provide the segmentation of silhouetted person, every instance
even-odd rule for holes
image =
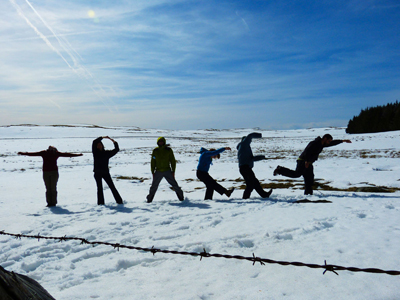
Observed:
[[[163,137],[159,137],[157,141],[157,147],[153,150],[151,160],[151,171],[153,178],[152,184],[150,188],[149,193],[147,197],[147,204],[152,202],[159,185],[159,184],[164,177],[172,187],[180,201],[184,201],[184,195],[182,189],[178,185],[175,179],[176,162],[173,151],[166,143],[166,139]]]
[[[115,187],[109,172],[109,159],[115,155],[120,150],[117,142],[106,135],[105,137],[100,137],[94,140],[92,146],[92,150],[94,161],[94,176],[97,186],[97,195],[98,205],[105,205],[102,181],[103,179],[108,185],[115,199],[118,204],[123,204],[123,200]],[[108,139],[114,143],[114,150],[105,150],[102,139]]]
[[[313,191],[312,187],[314,180],[313,163],[317,160],[320,153],[322,152],[323,148],[330,147],[337,145],[344,142],[347,143],[351,143],[351,140],[333,140],[333,138],[330,134],[325,134],[323,138],[317,137],[314,141],[310,142],[297,160],[296,170],[291,170],[282,166],[278,166],[274,171],[273,176],[280,175],[292,178],[304,177],[305,190],[304,195],[312,195]]]
[[[47,206],[50,207],[56,206],[57,202],[57,184],[59,177],[57,162],[58,157],[73,157],[82,156],[83,154],[64,153],[60,152],[53,146],[49,146],[47,150],[45,150],[38,152],[18,152],[19,155],[34,156],[41,156],[43,160],[43,179],[45,184],[46,190],[46,196]]]
[[[237,146],[239,166],[239,170],[245,181],[246,185],[245,190],[243,194],[243,199],[249,199],[251,194],[254,188],[258,194],[263,198],[269,198],[272,192],[272,189],[267,192],[263,190],[259,181],[256,177],[252,169],[255,161],[259,161],[265,159],[265,156],[263,155],[254,156],[251,149],[250,145],[253,138],[261,138],[263,134],[259,133],[252,133],[243,137],[241,141]]]
[[[204,200],[212,200],[213,192],[216,191],[221,195],[225,194],[226,196],[230,197],[235,188],[228,190],[217,183],[217,181],[210,176],[208,172],[211,164],[212,164],[212,159],[220,159],[220,154],[226,150],[232,150],[228,147],[224,147],[226,148],[221,148],[217,150],[213,149],[208,150],[202,147],[200,151],[200,156],[196,174],[199,180],[203,182],[206,186],[206,191]]]

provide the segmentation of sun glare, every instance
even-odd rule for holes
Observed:
[[[88,16],[91,18],[95,18],[95,12],[93,10],[89,10],[88,12]]]

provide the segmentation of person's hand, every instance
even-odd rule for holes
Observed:
[[[81,153],[76,156],[83,156],[83,154]]]
[[[225,147],[225,150],[231,150],[231,148],[229,147]]]
[[[308,168],[310,164],[311,163],[306,161],[305,164],[305,168]]]
[[[115,140],[109,137],[110,136],[106,136],[102,138],[108,139],[114,143],[115,143]]]
[[[16,154],[20,155],[24,155],[24,152],[19,152]]]
[[[350,140],[346,139],[347,140],[343,140],[343,142],[348,143],[352,143]]]

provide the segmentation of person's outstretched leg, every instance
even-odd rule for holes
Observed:
[[[218,192],[218,193],[222,195],[225,194],[229,197],[231,193],[226,189],[216,182],[207,172],[197,171],[197,177],[204,183],[205,183],[207,189],[206,190],[205,200],[212,200],[213,192],[214,190]]]
[[[254,172],[253,171],[254,178],[253,176],[254,187],[257,193],[263,198],[269,198],[272,192],[272,189],[271,189],[267,192],[263,189],[259,181],[255,176]]]
[[[176,193],[179,200],[182,201],[184,200],[184,195],[182,190],[177,183],[175,178],[174,177],[173,173],[170,171],[166,171],[168,172],[163,172],[165,173],[164,176],[167,181],[172,187]]]
[[[163,176],[162,172],[158,172],[156,171],[153,175],[153,179],[152,184],[150,188],[148,196],[145,198],[147,198],[147,202],[150,203],[152,202],[156,192],[160,183],[163,178]]]
[[[114,197],[116,202],[119,204],[123,204],[123,201],[120,195],[115,186],[109,173],[105,174],[104,174],[103,178],[108,185]]]
[[[240,172],[245,179],[246,183],[246,188],[243,195],[243,199],[246,199],[251,198],[250,197],[251,192],[254,188],[258,194],[263,198],[269,198],[272,192],[272,188],[269,192],[264,191],[259,181],[256,177],[252,169],[247,165],[240,167]]]
[[[197,170],[196,174],[199,180],[203,182],[206,186],[206,191],[205,195],[204,200],[212,200],[214,190],[213,186],[214,186],[213,180],[210,175],[206,172],[201,171]]]
[[[297,161],[296,170],[292,170],[281,166],[278,166],[274,171],[274,176],[276,175],[280,175],[291,178],[297,178],[302,176],[305,168],[305,161],[303,160],[299,160]]]

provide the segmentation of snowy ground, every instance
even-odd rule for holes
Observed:
[[[336,128],[280,131],[262,131],[263,139],[253,141],[252,146],[254,154],[264,154],[271,159],[256,163],[254,171],[263,184],[289,182],[282,176],[273,177],[272,173],[277,164],[294,168],[296,159],[309,141],[328,132],[338,139],[348,138],[354,142],[324,150],[315,166],[315,177],[335,190],[318,190],[308,200],[329,200],[333,203],[294,204],[304,198],[300,180],[291,182],[297,184],[294,188],[274,190],[271,199],[262,199],[253,193],[250,200],[241,200],[243,190],[235,190],[230,200],[216,193],[213,201],[204,201],[205,186],[195,178],[199,147],[214,148],[231,146],[233,150],[225,153],[211,167],[210,174],[228,188],[242,186],[236,160],[236,146],[242,136],[254,131],[250,129],[181,131],[147,130],[136,128],[98,128],[87,126],[60,127],[42,126],[0,127],[1,146],[0,151],[0,231],[15,233],[81,237],[90,240],[182,251],[216,253],[259,257],[278,260],[320,264],[326,263],[350,267],[400,270],[400,193],[371,193],[348,191],[355,187],[376,186],[400,188],[400,132],[358,135],[346,135],[344,129]],[[198,258],[160,253],[154,254],[124,249],[118,251],[111,247],[82,245],[76,241],[60,242],[30,239],[17,240],[7,236],[0,236],[0,265],[8,270],[27,275],[36,280],[57,299],[319,299],[400,299],[400,276],[395,276],[341,271],[338,276],[329,272],[323,276],[323,270],[288,266],[254,264],[250,262],[217,258]],[[109,190],[105,190],[106,206],[96,206],[96,188],[92,170],[91,142],[95,137],[109,135],[119,142],[121,150],[110,162],[111,172],[117,188],[125,201],[123,207],[117,206]],[[187,198],[182,204],[164,180],[152,204],[144,203],[150,184],[150,154],[159,136],[165,136],[173,149],[178,162],[176,177]],[[46,149],[51,144],[63,152],[85,153],[83,157],[59,158],[58,207],[46,208],[40,158],[16,155],[20,151],[38,151]],[[105,141],[105,147],[112,148],[111,141]]]

